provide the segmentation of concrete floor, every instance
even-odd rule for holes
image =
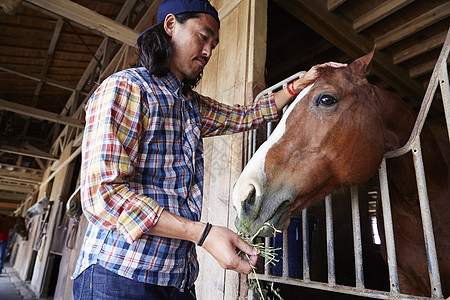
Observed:
[[[34,293],[31,289],[28,283],[21,280],[18,275],[17,271],[7,262],[4,266],[3,271],[0,275],[0,300],[36,300],[38,299]]]

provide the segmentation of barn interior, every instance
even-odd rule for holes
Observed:
[[[50,191],[55,184],[64,184],[57,220],[60,230],[54,234],[55,243],[50,252],[48,268],[52,271],[47,274],[41,291],[42,295],[55,296],[56,282],[62,277],[60,266],[64,246],[72,228],[63,209],[68,198],[75,192],[78,185],[80,152],[66,153],[64,149],[69,145],[74,149],[80,149],[84,124],[84,104],[102,80],[116,71],[129,67],[135,58],[134,45],[137,34],[155,22],[155,13],[160,0],[84,0],[68,1],[26,0],[20,1],[14,11],[0,16],[0,214],[23,214],[28,207],[40,199],[39,187],[45,183]],[[268,0],[267,5],[267,35],[265,57],[265,85],[270,86],[299,71],[309,69],[312,65],[329,61],[350,62],[370,51],[375,43],[377,51],[368,77],[370,82],[401,97],[418,113],[432,73],[450,26],[450,3],[445,0],[365,0]],[[448,139],[441,93],[438,89],[427,119],[427,124],[438,138]],[[379,251],[377,244],[373,243],[371,222],[374,216],[374,200],[369,195],[376,187],[376,183],[371,182],[364,188],[366,241],[370,250],[369,256]],[[70,177],[59,183],[47,175],[70,164]],[[374,281],[372,287],[387,290],[387,270],[381,266],[382,282]],[[35,261],[42,242],[37,234],[29,261]],[[351,284],[354,279],[354,270],[340,276],[342,283]],[[236,7],[241,1],[214,1],[220,6]],[[50,216],[46,214],[31,222],[47,223]],[[34,267],[31,262],[25,279],[32,280]],[[382,262],[377,255],[371,263],[378,267]],[[295,292],[289,297],[289,291],[284,299],[298,299]],[[317,218],[321,218],[321,208],[317,208]],[[294,287],[281,287],[285,290],[295,291]],[[317,228],[316,235],[323,229]],[[346,211],[338,214],[347,215]]]

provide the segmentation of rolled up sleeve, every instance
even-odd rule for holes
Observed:
[[[257,101],[249,105],[245,106],[236,105],[232,106],[222,103],[220,103],[208,97],[200,96],[198,101],[199,105],[199,109],[202,116],[202,130],[203,136],[209,136],[234,133],[253,129],[265,122],[270,121],[278,120],[278,113],[273,93],[262,97]]]

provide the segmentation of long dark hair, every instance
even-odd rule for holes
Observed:
[[[161,22],[143,33],[138,40],[138,57],[136,62],[132,67],[145,67],[149,72],[151,74],[159,77],[167,75],[169,71],[166,65],[170,57],[171,51],[172,51],[171,38],[165,31],[164,26],[164,22]],[[198,83],[202,76],[202,72],[194,79],[184,79],[183,92],[185,94],[189,93]],[[189,19],[199,17],[199,13],[188,13],[179,14],[175,16],[178,23],[183,24]]]

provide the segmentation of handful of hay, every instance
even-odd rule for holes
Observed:
[[[272,225],[268,223],[264,223],[262,227],[258,231],[255,235],[251,236],[246,235],[240,232],[238,232],[242,239],[255,248],[259,250],[259,256],[263,257],[266,261],[265,266],[269,264],[275,265],[279,260],[275,257],[278,257],[276,251],[281,250],[281,248],[277,248],[266,246],[264,242],[255,242],[255,239],[263,229],[265,226],[269,226],[273,231],[274,236],[282,231],[277,229]],[[249,289],[256,289],[263,300],[267,298],[265,295],[269,292],[273,293],[279,300],[283,300],[278,290],[273,287],[273,282],[266,288],[262,287],[258,279],[255,266],[252,266],[252,270],[253,278],[249,279]],[[249,260],[248,254],[239,251],[238,254],[245,258],[243,259]]]

